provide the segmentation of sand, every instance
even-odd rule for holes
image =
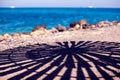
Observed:
[[[88,29],[89,30],[85,29],[87,30],[81,30],[67,31],[55,33],[47,33],[43,35],[31,35],[33,36],[27,35],[23,36],[19,38],[9,38],[0,42],[0,51],[5,50],[11,48],[13,48],[21,46],[31,45],[39,43],[47,43],[52,44],[56,42],[71,41],[103,41],[116,42],[120,42],[120,27],[105,27],[107,28],[102,28],[90,30]]]
[[[119,78],[120,72],[120,27],[105,27],[107,28],[102,28],[90,30],[81,30],[67,31],[55,33],[47,33],[43,35],[27,35],[23,36],[20,38],[9,38],[0,42],[0,80],[120,80],[120,76]],[[112,54],[111,56],[109,55]]]

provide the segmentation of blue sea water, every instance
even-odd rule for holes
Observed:
[[[100,21],[116,21],[120,21],[120,8],[13,8],[15,9],[7,8],[0,8],[0,34],[10,33],[8,34],[14,33],[27,32],[31,32],[34,27],[41,24],[46,24],[48,29],[55,27],[59,24],[63,25],[64,26],[69,27],[69,24],[72,22],[79,21],[83,19],[85,19],[87,20],[89,24],[94,24]]]

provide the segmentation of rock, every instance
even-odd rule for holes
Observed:
[[[44,25],[37,26],[34,28],[30,34],[31,35],[42,35],[49,32],[46,27],[46,25],[42,24]]]
[[[119,26],[120,28],[120,22],[116,24],[118,25],[116,26]]]
[[[59,32],[58,31],[57,29],[53,27],[50,31],[50,32],[55,33]]]
[[[80,25],[80,23],[78,22],[72,22],[74,23],[70,23],[70,28],[74,28],[76,25]]]
[[[81,24],[81,29],[89,29],[90,27],[90,25],[86,24],[82,25]]]
[[[104,22],[104,27],[109,27],[114,26],[113,22],[105,21]]]
[[[13,37],[11,38],[16,38],[16,39],[20,38],[20,35],[15,33],[11,35]]]
[[[37,30],[35,31],[30,33],[30,35],[43,35],[47,32],[44,30]]]
[[[82,20],[79,22],[74,22],[70,24],[70,28],[81,29],[87,29],[88,28],[88,24],[86,20]]]
[[[115,25],[111,22],[110,21],[109,26],[113,26]]]
[[[74,28],[69,28],[68,31],[73,31],[77,29]]]
[[[120,22],[114,21],[112,22],[114,26],[115,25],[116,25]]]
[[[42,30],[47,29],[45,24],[41,24],[43,25],[36,26],[32,31],[33,32],[37,30]]]
[[[96,28],[96,25],[92,24],[90,25],[88,25],[87,28],[90,29]]]
[[[80,23],[81,26],[86,25],[88,24],[86,20],[81,20]]]
[[[84,28],[82,27],[84,26],[80,25],[80,22],[74,22],[70,24],[70,29],[68,30],[72,31],[70,30],[76,30]],[[73,29],[73,28],[74,28],[75,29]]]
[[[6,34],[3,35],[3,38],[6,39],[11,38],[11,36],[10,35],[6,33]]]
[[[81,28],[83,27],[78,24],[76,24],[74,28],[77,30],[79,29],[83,29]]]
[[[56,29],[60,32],[66,31],[67,29],[61,25],[59,23]]]
[[[1,34],[0,36],[0,43],[3,39],[4,41],[4,38]]]
[[[95,25],[100,28],[104,27],[104,22],[102,20],[101,22],[99,22]]]
[[[22,38],[28,38],[30,35],[30,33],[21,33],[18,35]]]

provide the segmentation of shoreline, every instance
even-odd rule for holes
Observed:
[[[116,42],[120,42],[120,22],[115,23],[117,24],[112,24],[113,22],[108,23],[110,24],[103,22],[103,21],[98,23],[95,25],[87,25],[86,29],[84,26],[86,26],[87,22],[84,20],[83,19],[79,26],[78,23],[73,24],[73,27],[71,24],[70,28],[65,28],[64,26],[58,25],[58,27],[56,28],[50,29],[52,30],[47,30],[45,25],[36,26],[31,33],[26,33],[16,34],[18,33],[10,35],[8,34],[0,35],[0,51],[7,50],[5,49],[10,49],[21,46],[32,45],[39,43],[39,44],[43,43],[47,43],[54,44],[55,42],[72,41],[102,41]],[[98,27],[95,26],[97,25]],[[88,27],[89,26],[91,27]]]
[[[0,64],[1,72],[0,79],[11,80],[27,80],[31,79],[44,80],[54,80],[69,79],[73,80],[73,79],[77,80],[81,79],[85,80],[90,79],[101,79],[105,80],[110,79],[115,80],[119,80],[120,78],[119,73],[120,75],[120,69],[119,71],[120,63],[120,25],[117,24],[112,26],[106,26],[104,23],[104,27],[97,27],[84,29],[84,25],[80,26],[77,23],[74,27],[67,29],[66,30],[63,26],[59,25],[57,29],[47,30],[45,26],[44,25],[40,26],[36,26],[31,33],[27,34],[28,33],[21,34],[7,35],[9,34],[4,35],[4,39],[0,41]],[[83,75],[80,74],[82,73]]]

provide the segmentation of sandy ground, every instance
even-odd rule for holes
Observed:
[[[120,74],[120,27],[113,27],[111,28],[107,27],[109,28],[105,28],[90,30],[84,30],[68,31],[56,33],[47,33],[44,35],[37,35],[31,36],[27,35],[22,38],[10,38],[6,40],[0,42],[0,80],[120,80],[119,76]],[[112,56],[109,55],[112,53]]]
[[[48,43],[53,44],[55,42],[71,41],[103,41],[116,42],[120,42],[120,27],[105,27],[107,28],[102,28],[91,30],[83,30],[69,31],[54,33],[55,34],[51,33],[47,33],[43,35],[35,35],[31,36],[27,35],[22,37],[23,38],[10,38],[6,40],[0,42],[0,51],[5,50],[11,48],[22,46],[28,45],[32,45],[38,43]]]

